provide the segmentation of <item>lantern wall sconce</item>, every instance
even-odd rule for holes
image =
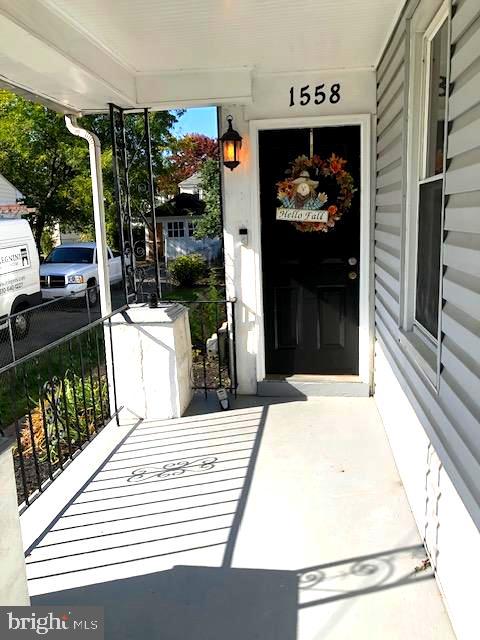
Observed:
[[[232,128],[232,124],[233,118],[230,114],[227,118],[228,124],[228,129],[221,137],[223,156],[223,161],[224,165],[232,170],[240,164],[239,154],[242,144],[242,138],[238,132]]]

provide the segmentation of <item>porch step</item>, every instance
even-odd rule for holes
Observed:
[[[267,379],[257,383],[257,395],[265,397],[292,397],[301,398],[329,396],[350,397],[368,397],[370,394],[369,389],[369,385],[358,380],[352,380],[353,376],[345,376],[348,380],[342,380],[340,376],[330,379],[326,379],[323,375],[321,381],[313,375],[310,379],[305,376],[294,376],[289,378],[277,379]]]

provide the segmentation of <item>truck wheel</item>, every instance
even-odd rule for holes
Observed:
[[[95,281],[89,281],[87,284],[87,290],[86,294],[88,297],[88,303],[90,307],[94,307],[97,304],[98,300],[98,292],[97,288],[96,283]]]
[[[15,340],[21,340],[26,337],[29,331],[30,321],[30,317],[27,311],[27,307],[21,307],[15,311],[14,317],[12,321],[12,330],[13,336]]]

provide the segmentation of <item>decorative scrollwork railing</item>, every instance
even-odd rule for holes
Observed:
[[[146,243],[146,234],[151,240],[153,245],[151,255],[154,277],[153,293],[160,294],[160,273],[155,205],[155,195],[149,109],[130,111],[110,103],[110,125],[112,141],[112,155],[119,242],[126,289],[127,301],[142,301],[144,281],[139,281],[136,262],[147,260]]]
[[[19,502],[25,509],[105,425],[117,413],[115,384],[113,368],[111,378],[107,380],[107,357],[105,332],[111,325],[110,316],[95,321],[60,340],[12,363],[0,370],[0,387],[10,390],[8,401],[3,398],[0,416],[0,425],[6,431],[12,431],[16,437],[16,445],[13,452]],[[113,394],[114,412],[110,408],[110,398],[109,387]]]

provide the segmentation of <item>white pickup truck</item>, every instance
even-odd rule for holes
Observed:
[[[76,298],[88,296],[89,305],[95,305],[98,299],[98,273],[96,243],[75,243],[63,244],[55,248],[51,252],[40,266],[40,286],[43,300],[67,296]],[[121,257],[113,254],[110,248],[108,248],[108,259],[110,280],[111,284],[121,283],[122,279],[122,270]]]

